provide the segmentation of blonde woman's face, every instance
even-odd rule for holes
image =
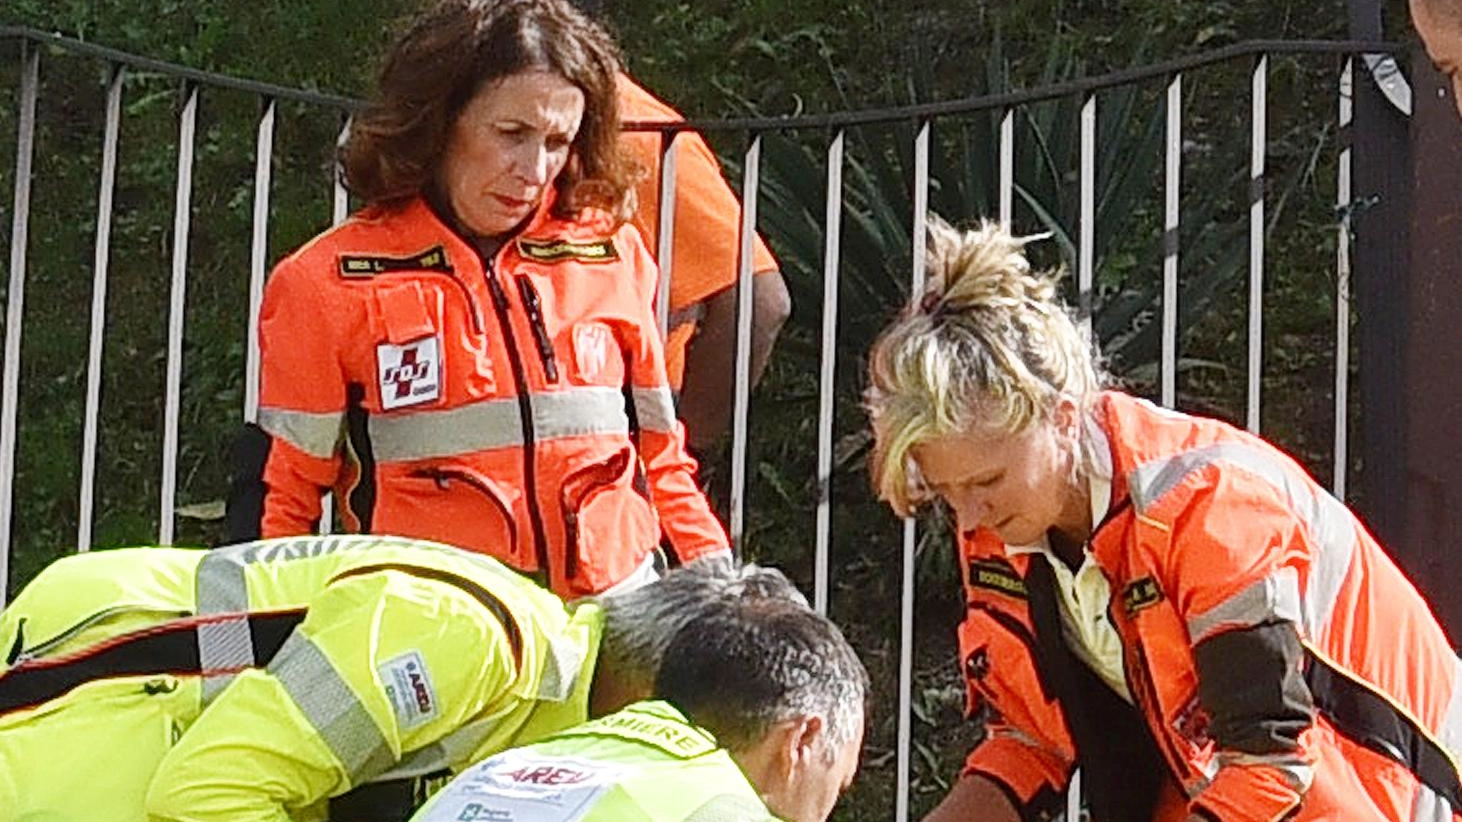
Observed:
[[[992,530],[1005,544],[1023,546],[1037,543],[1050,528],[1079,528],[1084,524],[1065,522],[1081,507],[1072,505],[1072,448],[1064,444],[1062,430],[1052,423],[1038,423],[1019,434],[979,431],[938,438],[914,448],[912,453],[927,487],[944,501],[954,515],[961,536],[983,527]]]

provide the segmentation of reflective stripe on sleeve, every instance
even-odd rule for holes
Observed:
[[[368,425],[374,456],[378,462],[434,458],[523,445],[523,435],[519,405],[516,397],[483,401],[456,408],[370,416]],[[629,428],[621,391],[596,385],[531,395],[535,437],[537,441],[587,435],[626,434]]]
[[[316,413],[268,407],[259,408],[258,425],[270,435],[284,440],[312,457],[327,459],[333,456],[341,439],[344,416],[343,412]]]
[[[1451,756],[1454,763],[1462,758],[1462,660],[1454,660],[1451,697],[1447,709],[1435,734],[1437,740]],[[1416,822],[1450,822],[1455,812],[1448,800],[1429,786],[1422,784],[1414,804],[1412,818]]]
[[[299,708],[318,735],[343,766],[352,785],[357,785],[387,770],[397,761],[381,730],[360,700],[314,642],[299,632],[294,632],[267,668]]]
[[[1275,621],[1285,621],[1299,624],[1303,621],[1297,569],[1285,565],[1212,608],[1187,619],[1191,643],[1196,644],[1221,631],[1247,628]]]
[[[203,705],[208,705],[239,671],[256,665],[252,632],[248,616],[241,612],[219,621],[201,623],[197,629],[197,637],[200,669],[203,673],[202,690]]]
[[[1129,474],[1130,493],[1136,512],[1144,513],[1191,475],[1217,463],[1228,463],[1269,484],[1279,492],[1303,524],[1314,551],[1307,587],[1303,597],[1302,623],[1308,636],[1320,636],[1328,623],[1341,587],[1349,571],[1356,548],[1356,532],[1353,518],[1343,504],[1307,480],[1299,469],[1253,446],[1242,443],[1223,443],[1196,449],[1139,466]]]
[[[672,392],[668,386],[660,386],[652,388],[634,388],[632,394],[639,426],[643,430],[669,433],[675,431],[676,413]]]

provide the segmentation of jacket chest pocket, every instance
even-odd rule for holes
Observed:
[[[597,591],[616,583],[631,571],[658,540],[658,520],[648,500],[632,487],[638,462],[632,450],[626,446],[607,459],[578,469],[565,478],[560,491],[560,505],[565,532],[565,576],[576,588]]]
[[[371,286],[370,327],[373,339],[375,393],[382,411],[444,403],[450,393],[461,392],[465,397],[488,396],[495,393],[494,369],[485,335],[471,332],[469,317],[455,317],[457,313],[470,312],[470,307],[449,305],[442,287],[433,282],[403,278],[397,281],[378,281]]]
[[[523,567],[523,560],[518,557],[520,545],[514,506],[519,496],[482,473],[460,465],[428,465],[410,469],[392,505],[377,514],[378,526],[373,526],[374,531],[385,533],[409,533],[416,537],[456,545],[469,545],[516,567]],[[395,518],[395,523],[381,522],[388,514]]]
[[[568,344],[571,354],[571,371],[574,382],[585,385],[621,386],[625,379],[625,359],[622,346],[613,328],[609,323],[599,320],[583,320],[572,324],[568,333]]]

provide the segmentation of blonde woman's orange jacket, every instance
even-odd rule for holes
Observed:
[[[588,212],[579,222],[553,218],[546,202],[525,229],[485,256],[420,198],[398,210],[367,209],[311,241],[279,264],[267,282],[258,328],[261,359],[259,418],[239,441],[229,515],[233,539],[309,534],[321,516],[321,495],[331,489],[348,530],[430,539],[490,554],[570,598],[604,590],[646,568],[663,532],[682,562],[728,549],[727,537],[698,488],[671,398],[653,308],[657,270],[636,229]]]
[[[968,611],[958,636],[971,709],[987,713],[989,734],[968,756],[965,772],[992,778],[1030,819],[1057,808],[1078,759],[1096,817],[1110,822],[1183,819],[1188,813],[1223,822],[1286,820],[1453,820],[1462,804],[1457,764],[1462,747],[1462,680],[1457,657],[1426,603],[1355,516],[1278,449],[1227,424],[1174,413],[1121,394],[1107,392],[1094,406],[1094,427],[1111,459],[1112,503],[1088,547],[1111,587],[1110,619],[1120,639],[1130,705],[1065,649],[1049,563],[1041,554],[1007,555],[998,538],[983,529],[961,541]]]

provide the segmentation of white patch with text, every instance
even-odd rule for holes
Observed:
[[[382,409],[389,410],[434,401],[440,397],[441,379],[440,345],[437,337],[432,336],[403,345],[382,342],[376,346],[379,383]]]
[[[460,775],[438,794],[415,822],[573,822],[583,818],[602,796],[630,772],[629,767],[579,758],[535,755],[532,751],[507,751],[475,765]]]
[[[416,727],[434,718],[439,712],[437,699],[428,671],[419,651],[412,650],[391,659],[378,668],[379,679],[383,683],[388,700],[392,706],[399,726],[404,730]]]

